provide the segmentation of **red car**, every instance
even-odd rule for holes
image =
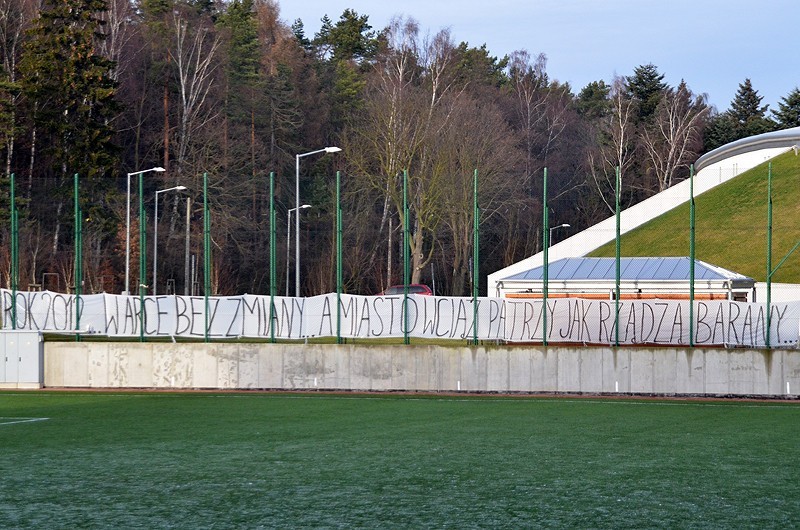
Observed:
[[[411,284],[407,286],[408,294],[425,295],[430,296],[434,295],[432,291],[427,285],[419,284]],[[378,294],[382,296],[391,295],[404,295],[404,285],[396,285],[389,288]]]

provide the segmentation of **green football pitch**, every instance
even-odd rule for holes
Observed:
[[[800,404],[794,402],[674,401],[633,399],[227,393],[128,393],[0,392],[0,528],[410,528],[790,528],[800,526]]]

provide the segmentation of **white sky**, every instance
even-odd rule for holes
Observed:
[[[543,52],[548,57],[547,70],[551,78],[570,83],[575,94],[590,81],[603,80],[609,83],[615,75],[629,76],[636,66],[653,62],[669,84],[675,86],[684,78],[692,92],[708,94],[709,102],[722,111],[728,108],[741,82],[748,78],[770,109],[777,109],[777,102],[800,84],[800,0],[472,0],[403,0],[398,2],[361,0],[279,0],[281,19],[290,24],[297,18],[302,19],[308,36],[312,37],[319,28],[322,16],[327,14],[335,23],[347,7],[367,16],[374,29],[382,29],[394,15],[410,16],[418,21],[422,32],[434,33],[448,27],[456,43],[465,41],[476,48],[485,43],[491,55],[502,56],[518,49],[526,49],[533,56]]]

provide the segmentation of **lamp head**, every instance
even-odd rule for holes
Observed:
[[[187,187],[186,187],[182,185],[178,185],[180,186],[176,186],[175,189],[177,191],[182,191],[187,190]]]
[[[326,153],[334,153],[342,151],[342,149],[338,147],[332,146],[330,147],[323,148]]]
[[[299,207],[300,209],[304,209],[311,208],[311,205],[307,204],[304,204]]]
[[[159,166],[160,167],[156,167],[152,168],[152,172],[153,171],[157,172],[162,173],[166,171],[164,168]]]

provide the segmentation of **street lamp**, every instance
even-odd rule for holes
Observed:
[[[296,154],[296,186],[295,209],[300,209],[300,201],[299,194],[300,190],[299,186],[300,176],[300,158],[320,153],[333,153],[340,152],[342,149],[334,146],[302,154]],[[296,218],[296,222],[295,226],[296,230],[295,275],[295,296],[300,297],[300,257],[299,234],[299,214]]]
[[[565,223],[560,225],[552,227],[549,230],[549,235],[548,246],[552,246],[552,234],[553,230],[561,228],[568,228],[572,225]]]
[[[161,190],[157,190],[155,193],[155,203],[154,226],[154,241],[153,264],[153,296],[157,296],[157,252],[158,246],[157,242],[158,236],[158,195],[161,193],[165,193],[171,191],[183,191],[187,189],[185,186],[179,185],[173,187]]]
[[[289,209],[287,213],[287,239],[286,262],[286,296],[289,297],[289,278],[290,264],[289,260],[290,254],[290,245],[291,223],[291,215],[293,211],[305,209],[312,207],[308,204],[305,204],[296,208]],[[299,212],[297,216],[299,220]]]
[[[156,172],[161,173],[165,172],[165,169],[161,167],[155,167],[135,172],[127,173],[127,193],[126,226],[126,250],[125,273],[125,289],[124,294],[129,296],[130,258],[130,220],[131,198],[131,177],[149,172]]]

